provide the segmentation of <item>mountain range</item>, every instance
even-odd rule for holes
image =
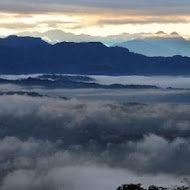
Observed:
[[[64,41],[71,42],[96,42],[98,41],[103,43],[108,46],[114,45],[114,44],[123,42],[124,41],[133,39],[141,37],[148,35],[144,33],[140,33],[134,34],[124,33],[117,35],[99,36],[93,36],[85,34],[78,34],[78,35],[60,30],[48,30],[50,31],[42,32],[26,32],[18,33],[17,36],[24,36],[39,37],[53,44]]]
[[[98,41],[108,46],[119,46],[127,48],[133,52],[138,53],[149,56],[172,56],[177,55],[190,56],[190,41],[181,36],[177,32],[173,32],[170,34],[165,33],[162,31],[155,33],[133,33],[135,34],[124,33],[116,35],[111,35],[103,37],[101,36],[92,36],[84,34],[76,35],[72,33],[67,33],[63,31],[59,30],[51,30],[43,33],[37,32],[25,32],[17,34],[20,36],[27,36],[40,37],[49,42],[54,44],[55,43],[63,41],[72,42],[94,42]]]
[[[178,34],[177,33],[173,33],[169,36],[164,36],[165,34],[164,32],[161,38],[161,36],[157,36],[151,37],[153,36],[148,37],[135,39],[122,42],[123,43],[114,44],[116,45],[127,48],[131,51],[145,55],[150,56],[171,56],[175,55],[190,56],[190,41],[185,39]]]
[[[64,76],[60,77],[59,75],[42,75],[36,78],[29,77],[24,79],[11,80],[5,79],[0,78],[0,84],[11,84],[15,85],[28,87],[35,86],[40,86],[40,87],[52,89],[57,88],[77,89],[84,88],[91,88],[95,89],[99,88],[104,89],[158,89],[159,87],[152,85],[137,85],[133,84],[129,85],[116,84],[108,85],[104,85],[96,83],[96,81],[92,82],[83,81],[79,81],[76,76],[68,76],[70,77]],[[32,94],[26,94],[29,96],[40,96],[40,94],[36,94],[30,93]],[[22,92],[13,93],[16,94],[23,95],[26,93]],[[10,93],[6,95],[12,95],[12,93]],[[1,92],[0,93],[0,95],[3,95]],[[90,77],[89,80],[91,79]]]
[[[0,39],[0,74],[19,74],[42,73],[63,73],[91,75],[167,75],[190,75],[190,58],[177,55],[172,57],[149,57],[131,52],[127,49],[122,47],[108,47],[99,42],[84,42],[82,43],[66,42],[57,43],[53,45],[46,42],[39,38],[27,37],[9,36],[9,37]]]

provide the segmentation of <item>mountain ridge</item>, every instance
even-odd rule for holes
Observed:
[[[131,51],[134,52],[148,56],[173,56],[177,54],[179,55],[186,56],[190,56],[190,40],[182,36],[176,32],[174,31],[170,33],[166,33],[162,31],[159,31],[155,33],[137,33],[131,34],[126,32],[119,34],[115,35],[101,36],[93,36],[85,34],[77,34],[77,35],[72,33],[61,31],[63,30],[48,30],[50,31],[42,32],[43,33],[37,32],[28,32],[18,33],[19,36],[29,36],[40,37],[49,42],[50,43],[54,44],[62,41],[73,42],[92,42],[99,41],[106,45],[107,46],[119,46],[127,48]],[[145,43],[146,48],[139,48],[138,44],[136,44],[134,40],[141,40],[149,44],[149,46]],[[155,50],[151,47],[153,46],[156,50]]]
[[[40,42],[35,45],[31,42],[27,44],[27,49],[24,41],[23,43],[23,37],[14,37],[19,41],[19,45],[15,45],[12,41],[8,41],[7,44],[0,45],[0,74],[19,74],[42,73],[84,74],[105,75],[190,75],[190,58],[181,56],[180,55],[171,57],[149,57],[139,54],[131,52],[127,49],[122,47],[108,47],[100,42],[85,42],[81,43],[69,42],[63,42],[52,45],[47,43],[41,43],[41,39],[38,39],[30,37],[30,41],[34,40]]]
[[[131,51],[142,54],[148,56],[173,56],[177,54],[179,55],[186,56],[190,56],[190,41],[187,40],[175,33],[172,33],[173,37],[154,37],[140,38],[132,40],[125,41],[121,43],[115,44],[116,45],[122,47],[128,48]],[[141,47],[143,43],[144,47],[145,45],[145,48]],[[141,46],[139,46],[139,43],[141,43]]]

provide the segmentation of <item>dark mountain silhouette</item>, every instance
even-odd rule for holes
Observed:
[[[9,36],[5,38],[1,38],[0,41],[0,46],[15,47],[29,48],[33,47],[44,46],[48,46],[49,44],[41,39],[41,38],[25,37],[19,37],[12,35],[13,36]]]
[[[52,98],[56,98],[54,97],[40,94],[36,92],[31,91],[33,92],[23,91],[13,91],[1,92],[0,90],[0,96],[6,96],[4,95],[12,96],[17,95],[22,96],[35,97],[39,97],[44,98],[42,97]],[[67,98],[62,96],[57,98],[60,98],[58,99],[69,100],[68,98]]]
[[[18,95],[23,96],[38,97],[47,97],[49,96],[42,95],[36,92],[32,92],[20,91],[9,91],[7,92],[0,92],[0,96],[9,95]]]
[[[79,43],[66,42],[58,43],[54,45],[50,45],[38,38],[30,38],[15,37],[11,40],[12,37],[8,37],[8,42],[0,45],[0,73],[5,74],[50,73],[68,73],[73,74],[116,75],[190,75],[190,58],[188,57],[177,56],[169,57],[150,57],[130,52],[128,49],[120,47],[108,47],[99,42]],[[14,41],[20,42],[15,44]]]
[[[62,78],[54,80],[52,80],[46,79],[42,77],[38,78],[32,78],[31,77],[24,79],[13,80],[1,79],[0,77],[0,84],[11,84],[23,86],[39,86],[47,88],[73,88],[71,89],[78,88],[94,88],[113,89],[158,89],[158,87],[150,85],[132,85],[134,84],[128,85],[115,84],[109,85],[103,85],[93,82],[82,82],[78,81],[75,77],[67,78]],[[46,75],[45,76],[46,78]]]

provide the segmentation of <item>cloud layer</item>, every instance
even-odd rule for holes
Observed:
[[[94,34],[98,35],[119,34],[127,31],[131,33],[140,32],[156,32],[160,30],[164,30],[169,33],[175,30],[183,35],[188,35],[190,30],[189,24],[190,20],[189,10],[190,4],[188,0],[180,0],[182,1],[174,0],[173,1],[167,0],[161,0],[153,3],[149,0],[134,1],[128,0],[120,0],[116,1],[110,0],[98,0],[94,1],[80,0],[61,0],[63,1],[58,0],[54,1],[50,0],[37,0],[33,1],[29,0],[8,0],[0,2],[0,11],[1,23],[0,28],[1,26],[0,34],[5,35],[22,32],[37,31],[44,32],[48,30],[58,29],[77,34],[82,33],[94,35]],[[69,17],[69,20],[68,20],[64,17]],[[166,25],[170,23],[170,26]],[[185,26],[186,30],[183,30]]]
[[[138,13],[142,13],[161,14],[180,14],[184,15],[189,14],[188,7],[189,9],[190,4],[188,0],[183,0],[179,2],[178,0],[172,0],[174,1],[166,0],[162,0],[154,2],[153,4],[151,0],[132,1],[130,0],[123,1],[121,0],[116,1],[112,0],[93,1],[81,0],[71,0],[73,1],[65,0],[57,0],[53,1],[49,0],[38,0],[34,1],[18,0],[14,1],[12,0],[8,0],[6,1],[2,1],[0,6],[2,11],[25,12],[30,11],[37,12],[35,11],[43,12],[43,11],[47,12],[51,11],[58,12],[68,11],[68,9],[69,5],[70,6],[74,8],[70,10],[74,12],[79,12],[79,10],[77,10],[77,6],[79,8],[83,7],[84,8],[92,8],[96,10],[99,9],[108,9],[117,11],[120,10],[128,11],[130,14],[131,12]]]
[[[1,190],[8,190],[19,189],[23,190],[27,189],[32,190],[44,190],[55,189],[60,190],[69,189],[90,190],[88,189],[96,190],[97,188],[101,190],[115,190],[118,184],[127,183],[137,183],[142,182],[145,186],[153,183],[159,185],[167,185],[172,184],[174,185],[180,183],[180,178],[163,174],[152,177],[151,175],[143,175],[145,176],[138,175],[131,171],[124,168],[120,169],[109,166],[99,161],[99,162],[93,157],[80,153],[82,152],[74,153],[58,148],[59,142],[54,144],[47,141],[45,141],[30,139],[26,141],[22,141],[14,137],[7,137],[0,141],[1,145],[0,149],[1,163],[0,167],[1,169]],[[100,155],[102,159],[104,157]]]
[[[94,189],[116,189],[117,184],[141,181],[146,184],[155,179],[157,183],[163,184],[179,183],[182,178],[190,175],[189,159],[190,153],[190,132],[189,128],[190,122],[190,109],[189,105],[181,104],[152,104],[148,105],[142,104],[122,104],[114,102],[104,101],[80,101],[75,99],[65,100],[44,97],[42,98],[35,98],[24,96],[6,96],[0,96],[0,103],[1,107],[0,114],[0,153],[1,189],[5,190],[20,189],[38,190],[53,189],[67,189],[69,188],[83,190]],[[150,178],[154,174],[158,176],[155,178]],[[167,183],[163,181],[163,178],[168,179]]]

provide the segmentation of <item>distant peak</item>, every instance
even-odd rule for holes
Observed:
[[[22,39],[26,40],[25,39],[27,40],[29,39],[33,40],[31,39],[36,40],[43,40],[39,37],[25,36],[24,36],[10,35],[4,38],[5,39],[19,39],[17,40]]]
[[[62,45],[73,46],[77,46],[90,47],[94,47],[99,48],[106,47],[103,43],[99,42],[69,42],[63,41],[65,42],[61,42],[54,45],[57,46]]]
[[[175,35],[179,36],[180,35],[176,32],[172,32],[171,35]]]
[[[32,47],[48,45],[48,43],[44,41],[39,37],[22,36],[12,35],[9,36],[4,38],[1,38],[0,41],[0,45],[10,46],[15,47]]]
[[[161,31],[159,31],[155,34],[165,34],[165,32]]]
[[[84,43],[96,46],[106,46],[101,42],[86,42]]]
[[[14,38],[18,38],[18,36],[16,35],[10,35],[5,38],[8,38],[13,39]]]

